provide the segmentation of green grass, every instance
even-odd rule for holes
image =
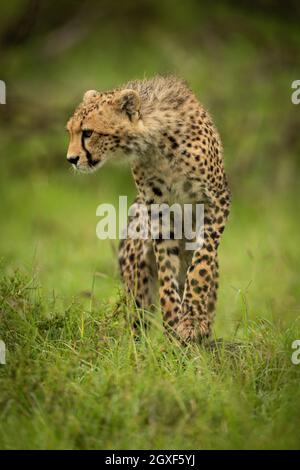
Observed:
[[[298,426],[300,417],[299,408],[299,369],[290,362],[290,346],[296,332],[300,333],[298,324],[286,329],[265,319],[242,321],[243,343],[233,352],[220,351],[216,356],[197,347],[183,349],[168,342],[163,336],[160,328],[156,326],[149,336],[143,334],[139,342],[133,339],[125,322],[126,315],[117,315],[108,303],[90,310],[75,302],[66,307],[64,311],[56,311],[55,302],[43,299],[33,280],[25,280],[24,276],[16,273],[13,279],[3,279],[1,286],[1,323],[5,330],[5,339],[8,349],[8,366],[1,368],[1,417],[0,448],[70,448],[93,449],[168,448],[172,449],[249,448],[297,448],[299,444]]]
[[[14,191],[7,191],[5,213],[10,211],[16,216],[6,219],[2,233],[2,277],[0,287],[0,336],[7,344],[7,365],[0,368],[1,448],[173,448],[299,448],[299,433],[300,367],[291,363],[292,341],[300,337],[297,273],[300,253],[296,238],[288,235],[297,232],[299,222],[291,216],[296,205],[282,194],[270,205],[270,195],[265,195],[264,202],[241,200],[233,205],[233,211],[221,248],[221,284],[215,335],[242,344],[234,351],[221,350],[216,356],[199,347],[181,348],[169,342],[163,335],[159,311],[155,316],[152,328],[137,341],[133,340],[127,320],[132,311],[123,304],[114,251],[110,245],[95,239],[97,182],[105,184],[105,174],[78,178],[68,172],[65,176],[53,174],[51,178],[31,177],[29,194],[27,182],[15,180]],[[115,197],[106,186],[102,187],[102,199],[113,201]],[[106,171],[114,171],[117,179],[120,171],[110,167]]]
[[[0,365],[0,448],[9,449],[133,449],[193,449],[300,448],[300,366],[291,364],[292,342],[300,337],[299,236],[300,227],[299,154],[299,109],[290,102],[290,84],[297,76],[299,41],[297,25],[288,25],[279,18],[228,7],[202,7],[190,0],[183,12],[179,2],[155,2],[155,13],[140,26],[139,14],[133,18],[134,26],[129,30],[123,14],[99,27],[91,22],[87,34],[71,48],[51,54],[45,52],[48,36],[41,35],[1,53],[8,93],[7,105],[0,108],[0,209],[1,225],[0,248],[0,337],[7,345],[7,365]],[[180,347],[166,339],[162,330],[160,311],[156,311],[151,329],[135,341],[128,323],[133,310],[125,304],[119,278],[116,254],[117,242],[101,241],[96,238],[96,208],[101,202],[117,204],[119,195],[127,195],[133,201],[135,190],[128,167],[107,165],[97,174],[80,177],[68,171],[65,159],[67,145],[64,124],[85,89],[112,87],[135,77],[149,76],[159,72],[175,72],[187,79],[201,100],[210,110],[222,135],[227,169],[233,193],[232,213],[220,246],[221,276],[214,336],[237,345],[235,349],[221,348],[216,354],[198,346]]]

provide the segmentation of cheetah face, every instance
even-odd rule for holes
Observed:
[[[67,124],[67,128],[70,138],[67,159],[76,170],[84,173],[94,171],[102,166],[102,164],[113,156],[119,154],[119,150],[123,150],[126,154],[128,140],[131,133],[136,129],[139,119],[139,114],[140,100],[138,94],[133,90],[123,90],[101,94],[95,91],[89,91],[85,93],[83,100]]]

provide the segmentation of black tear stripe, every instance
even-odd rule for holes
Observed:
[[[88,150],[85,145],[85,142],[83,134],[82,133],[81,140],[82,146],[86,154],[86,159],[87,157],[88,164],[90,167],[94,167],[98,162],[98,161],[93,160],[91,153]]]

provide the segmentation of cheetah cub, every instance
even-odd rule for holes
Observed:
[[[105,92],[89,91],[85,93],[83,100],[67,124],[70,137],[67,159],[78,171],[85,172],[95,170],[110,158],[125,158],[131,155],[130,162],[138,193],[136,202],[144,204],[150,214],[152,204],[204,204],[204,242],[196,246],[194,251],[187,250],[184,241],[176,238],[171,230],[169,239],[162,236],[162,224],[159,216],[158,237],[145,239],[126,238],[120,242],[119,259],[121,274],[126,290],[134,296],[138,307],[149,309],[154,302],[155,285],[159,285],[159,295],[165,327],[184,343],[200,341],[210,336],[217,297],[218,279],[218,246],[229,214],[230,195],[223,164],[222,147],[218,133],[213,124],[210,116],[184,82],[172,76],[163,77],[158,76],[148,80],[138,80],[127,83],[124,87]],[[129,226],[136,223],[135,217],[130,217]]]

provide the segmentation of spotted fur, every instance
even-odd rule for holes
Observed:
[[[126,158],[126,154],[133,156],[130,161],[138,193],[138,201],[147,205],[149,211],[153,203],[205,204],[205,236],[203,246],[193,252],[185,251],[185,240],[178,240],[171,236],[171,240],[161,239],[162,224],[158,221],[158,240],[125,240],[120,243],[119,257],[121,273],[125,288],[135,296],[137,305],[147,308],[154,302],[154,286],[158,280],[160,301],[165,327],[175,333],[183,342],[200,341],[210,335],[216,305],[218,282],[218,246],[229,214],[230,204],[230,194],[223,164],[223,152],[220,138],[210,116],[184,82],[174,77],[158,77],[149,80],[133,81],[118,89],[108,92],[89,91],[67,124],[70,135],[68,158],[81,171],[93,171],[109,158]],[[129,226],[136,222],[129,219]]]

